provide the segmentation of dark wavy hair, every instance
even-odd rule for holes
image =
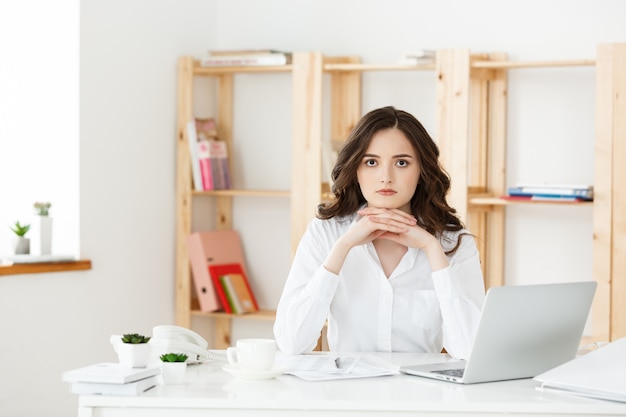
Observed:
[[[450,178],[439,162],[439,149],[421,123],[412,115],[404,111],[388,106],[371,111],[362,117],[350,134],[339,154],[331,175],[333,183],[332,188],[333,200],[319,205],[317,209],[317,218],[324,219],[353,214],[366,202],[357,180],[357,170],[373,136],[379,131],[394,128],[399,130],[408,138],[417,154],[417,159],[421,170],[419,180],[410,203],[411,211],[417,220],[419,226],[435,236],[442,238],[444,231],[459,231],[465,228],[456,214],[456,210],[448,205],[446,196],[450,188]],[[460,243],[459,239],[446,254],[451,254],[456,251]]]

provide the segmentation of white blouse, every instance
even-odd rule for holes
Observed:
[[[432,273],[428,259],[421,250],[410,247],[390,276],[386,277],[372,243],[351,248],[338,276],[324,269],[323,263],[334,244],[359,218],[355,215],[325,220],[315,219],[311,221],[299,245],[278,305],[274,327],[275,338],[280,350],[290,354],[298,354],[312,350],[316,345],[322,328],[327,320],[327,338],[330,351],[357,352],[440,352],[443,346],[452,357],[466,359],[471,349],[479,320],[485,293],[478,251],[472,236],[464,236],[456,252],[448,257],[450,266]],[[444,234],[451,239],[440,239],[445,251],[452,248],[459,232]]]

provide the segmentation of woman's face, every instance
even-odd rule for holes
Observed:
[[[373,136],[357,171],[357,178],[361,191],[369,206],[385,208],[397,208],[410,213],[410,201],[415,191],[420,175],[420,169],[416,153],[410,142],[400,130],[393,128],[379,131]]]

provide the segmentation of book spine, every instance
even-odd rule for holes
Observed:
[[[187,125],[187,132],[188,140],[190,151],[190,156],[192,171],[193,186],[196,191],[203,191],[203,184],[201,175],[200,168],[197,145],[197,138],[196,125],[195,120],[190,120]]]
[[[204,140],[198,142],[197,149],[198,147],[198,156],[203,188],[203,190],[211,190],[215,189],[215,185],[214,178],[215,180],[214,171],[215,168],[211,157],[210,150],[210,141]]]
[[[210,141],[209,152],[213,170],[214,189],[230,189],[230,176],[228,164],[227,144],[223,141],[215,140]]]
[[[237,297],[237,295],[227,275],[219,277],[221,283],[223,287],[228,301],[231,307],[233,314],[240,314],[244,312],[244,311]]]

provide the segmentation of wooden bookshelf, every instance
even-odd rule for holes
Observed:
[[[444,165],[454,180],[450,196],[451,204],[478,238],[479,248],[487,287],[504,285],[504,245],[506,208],[511,206],[552,205],[558,204],[573,207],[591,206],[593,210],[593,278],[598,284],[592,312],[592,334],[587,341],[610,341],[626,336],[626,310],[620,307],[626,303],[626,264],[622,261],[626,256],[626,212],[623,208],[626,202],[626,120],[623,116],[626,112],[626,44],[598,45],[595,59],[533,61],[512,61],[504,54],[472,54],[466,48],[437,51],[439,140]],[[520,71],[529,68],[561,68],[591,66],[596,70],[596,127],[594,169],[594,202],[509,201],[497,197],[506,194],[506,132],[508,71]]]
[[[626,258],[626,172],[626,118],[626,80],[622,75],[626,70],[626,44],[598,45],[597,56],[593,59],[524,61],[511,61],[505,53],[473,54],[467,49],[437,50],[436,65],[382,65],[361,63],[357,56],[328,57],[318,52],[293,53],[293,65],[274,67],[225,67],[203,68],[191,57],[180,58],[179,65],[176,272],[176,323],[189,328],[191,317],[204,317],[214,320],[217,345],[223,347],[230,343],[230,326],[233,319],[272,321],[275,313],[267,309],[254,315],[234,316],[223,313],[203,313],[192,306],[192,287],[185,238],[191,231],[191,200],[200,197],[215,198],[217,203],[217,229],[229,229],[232,224],[232,198],[239,196],[266,198],[285,197],[291,200],[291,245],[294,252],[316,205],[325,197],[321,183],[322,108],[324,101],[323,79],[330,79],[330,140],[344,140],[362,115],[361,102],[361,73],[371,71],[432,71],[436,73],[438,142],[443,164],[454,180],[449,198],[451,204],[478,237],[486,287],[503,285],[505,220],[507,207],[557,204],[575,207],[594,207],[593,277],[599,284],[593,309],[593,341],[612,340],[626,335],[626,311],[618,307],[626,303],[626,264],[619,260]],[[573,66],[591,66],[597,71],[596,135],[594,201],[581,203],[559,202],[510,201],[498,197],[506,193],[506,129],[508,72],[533,68],[565,68]],[[193,77],[217,77],[220,93],[218,104],[220,137],[230,140],[233,126],[233,74],[242,73],[280,72],[290,76],[292,81],[292,181],[290,190],[228,190],[196,192],[192,190],[190,162],[185,125],[192,116]]]

